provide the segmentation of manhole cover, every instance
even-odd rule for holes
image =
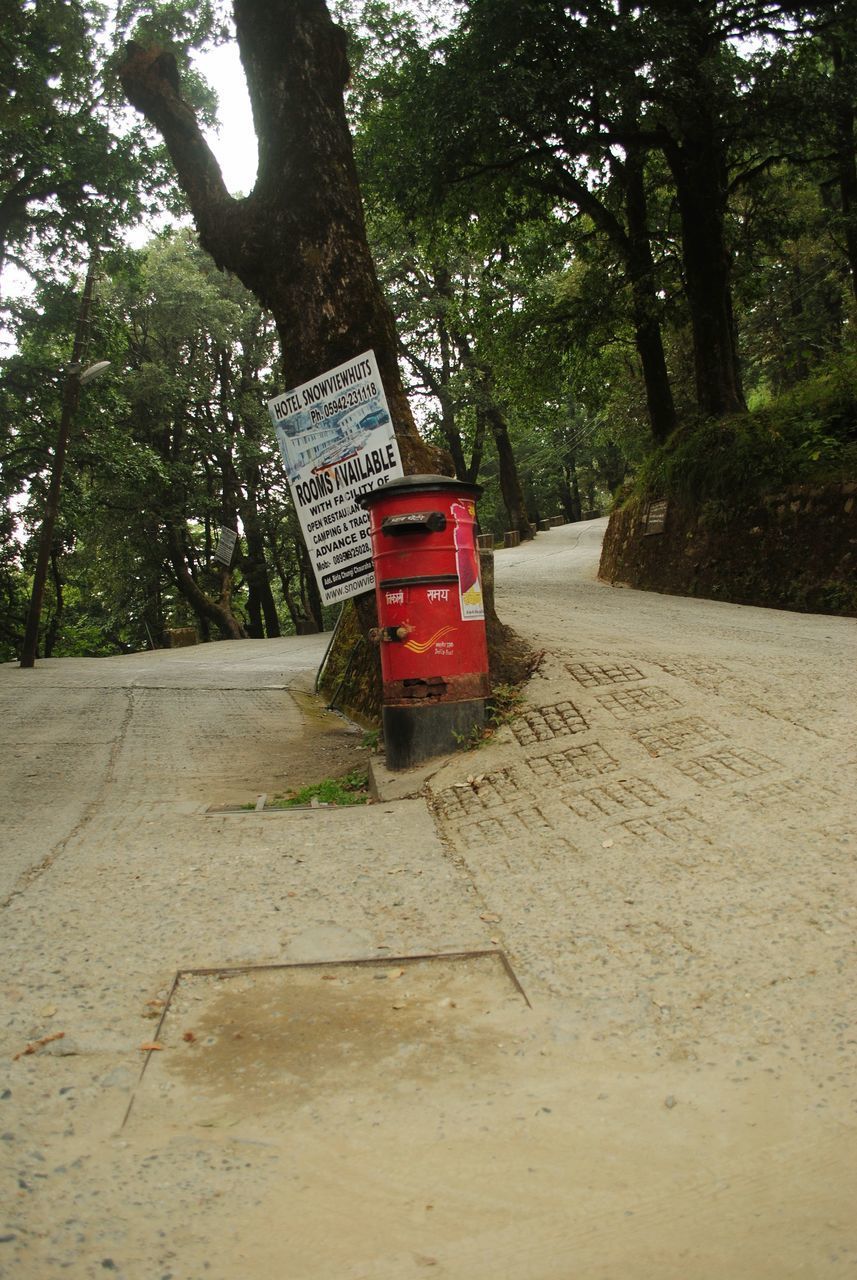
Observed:
[[[184,971],[178,975],[155,1038],[161,1048],[150,1053],[126,1119],[136,1128],[141,1122],[222,1128],[282,1122],[287,1128],[299,1114],[339,1098],[427,1090],[436,1079],[464,1075],[476,1081],[524,1030],[519,1019],[528,1002],[502,952],[493,951],[424,957],[206,971]]]

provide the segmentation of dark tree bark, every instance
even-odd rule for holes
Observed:
[[[59,634],[64,605],[64,580],[60,571],[60,553],[55,546],[51,551],[50,562],[50,573],[54,588],[54,608],[45,634],[44,645],[44,655],[46,659],[52,657]]]
[[[252,639],[264,639],[264,633],[261,608],[257,589],[254,583],[248,580],[248,585],[246,607],[248,621],[246,628],[247,636]]]
[[[127,97],[162,134],[193,212],[201,242],[219,266],[235,273],[273,315],[281,342],[285,385],[295,386],[371,347],[375,350],[406,472],[449,471],[448,459],[420,439],[404,392],[398,366],[393,319],[379,286],[367,240],[350,134],[343,104],[343,90],[349,77],[345,33],[333,23],[323,0],[234,0],[237,41],[247,80],[259,146],[259,171],[254,191],[244,200],[231,197],[191,109],[180,95],[174,61],[159,49],[130,44],[120,75]]]
[[[697,407],[702,415],[715,418],[746,410],[741,377],[731,293],[732,257],[727,239],[726,220],[730,185],[729,156],[741,134],[734,95],[724,84],[728,24],[722,23],[719,7],[690,0],[670,0],[664,7],[664,51],[667,57],[654,96],[661,105],[655,135],[673,175],[680,218],[684,282],[693,338]],[[742,16],[736,7],[735,26],[753,30],[752,6],[746,6]]]
[[[481,458],[476,463],[475,473],[467,465],[465,457],[463,443],[456,419],[456,405],[450,389],[452,373],[452,354],[449,333],[443,315],[439,314],[437,318],[438,342],[441,359],[441,377],[433,388],[441,407],[441,428],[454,464],[454,474],[459,479],[475,483]],[[430,379],[432,373],[427,370]]]
[[[300,603],[295,598],[292,585],[292,577],[286,570],[281,561],[276,561],[275,567],[279,580],[284,600],[293,624],[296,629],[302,614]]]
[[[632,300],[632,320],[637,351],[640,359],[653,438],[659,443],[664,442],[676,427],[676,412],[667,366],[654,287],[655,266],[651,247],[644,173],[645,151],[637,144],[633,143],[628,146],[622,172],[628,235],[624,239],[624,256]]]
[[[835,91],[834,118],[836,157],[836,166],[847,255],[853,292],[857,298],[857,146],[855,142],[855,119],[857,115],[852,95],[849,91],[849,83],[853,75],[854,55],[844,42],[833,40],[831,44]]]
[[[370,348],[375,352],[406,474],[452,473],[451,459],[419,437],[400,377],[394,321],[378,282],[368,242],[343,94],[349,76],[345,33],[333,23],[323,0],[234,0],[233,8],[239,52],[245,72],[259,147],[259,170],[253,193],[241,200],[231,197],[190,106],[181,97],[174,60],[159,49],[129,44],[120,76],[127,98],[161,133],[192,211],[201,242],[220,268],[232,271],[274,317],[281,344],[285,385],[293,387]],[[375,602],[366,596],[357,602],[365,631]],[[305,600],[310,598],[315,585],[308,583]]]
[[[309,624],[307,628],[308,632],[322,631],[322,606],[321,597],[306,546],[302,541],[298,547],[298,558],[300,569],[301,598],[306,618]]]
[[[253,495],[242,505],[242,519],[247,547],[247,553],[243,563],[243,571],[248,584],[249,597],[248,602],[253,628],[250,632],[251,636],[275,638],[281,635],[279,620],[271,587],[265,553],[265,545]]]
[[[560,494],[564,513],[569,522],[575,522],[582,519],[582,507],[577,474],[576,457],[572,450],[563,461],[562,470],[559,480]]]
[[[477,421],[481,417],[490,429],[498,455],[498,469],[501,492],[507,512],[510,530],[517,531],[522,541],[533,538],[533,529],[527,510],[514,453],[509,436],[508,427],[505,417],[493,400],[488,399],[476,407]]]
[[[705,104],[699,104],[698,121],[684,120],[681,141],[662,130],[656,138],[673,172],[681,222],[685,288],[692,329],[698,406],[702,414],[716,417],[745,408],[739,368],[731,299],[731,258],[725,238],[727,179],[725,163],[712,121],[705,122]],[[643,145],[633,131],[623,139],[628,151],[625,162],[614,166],[623,191],[626,226],[579,179],[558,166],[548,188],[573,200],[596,224],[622,256],[631,293],[635,342],[642,366],[652,433],[657,442],[665,441],[677,423],[663,345],[656,294],[643,179]]]
[[[651,247],[644,179],[645,148],[636,140],[629,125],[630,140],[626,141],[627,154],[624,163],[614,159],[613,170],[622,192],[626,224],[570,170],[557,161],[552,176],[543,186],[548,192],[570,200],[588,215],[613,246],[623,265],[632,300],[632,318],[636,348],[640,359],[652,435],[657,442],[664,442],[677,425],[672,390],[664,350],[655,285],[655,268]]]
[[[708,119],[706,105],[700,100],[696,121],[685,120],[684,141],[666,140],[663,148],[675,181],[681,224],[685,285],[692,330],[698,411],[706,416],[719,417],[746,409],[741,379],[731,298],[731,255],[726,241],[725,223],[728,186],[726,166],[713,121]]]

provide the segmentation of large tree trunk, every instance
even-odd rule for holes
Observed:
[[[629,139],[625,147],[624,161],[612,160],[623,193],[627,235],[613,238],[623,253],[632,299],[632,316],[636,346],[642,369],[652,434],[656,442],[663,443],[676,427],[676,414],[663,344],[660,322],[660,309],[656,295],[656,273],[651,244],[645,176],[648,148],[636,136],[640,130],[641,107],[641,89],[635,76],[625,88],[621,117],[623,131]],[[633,7],[629,0],[620,0],[619,9],[626,21]]]
[[[632,315],[636,346],[642,369],[652,434],[656,442],[663,443],[676,427],[676,413],[664,350],[655,289],[655,266],[651,248],[644,174],[645,154],[642,148],[633,144],[628,147],[623,172],[626,217],[628,228],[625,255],[626,268],[632,296]]]
[[[575,522],[582,519],[582,507],[577,474],[576,457],[574,451],[570,451],[563,460],[561,472],[558,478],[560,491],[560,495],[564,513],[569,522]]]
[[[50,570],[54,588],[54,608],[45,634],[44,645],[44,655],[46,659],[51,658],[59,635],[62,616],[64,608],[64,581],[60,569],[60,552],[55,545],[51,550],[50,563]]]
[[[725,223],[727,193],[726,167],[713,122],[708,119],[706,106],[701,102],[694,121],[686,120],[682,144],[670,141],[663,147],[675,181],[681,224],[685,285],[692,330],[698,411],[703,415],[717,418],[746,409],[741,380],[731,296],[731,255],[726,242]]]
[[[317,581],[306,545],[302,541],[298,545],[298,558],[301,599],[307,624],[306,630],[313,633],[322,630],[322,603]]]
[[[660,322],[660,308],[655,289],[655,270],[651,249],[644,181],[644,149],[636,144],[629,144],[625,162],[614,161],[615,173],[622,190],[627,226],[573,172],[559,165],[548,189],[574,202],[606,237],[620,256],[631,293],[635,344],[640,357],[652,434],[657,442],[664,441],[676,425],[675,409],[663,346]]]
[[[127,97],[162,134],[191,207],[201,242],[221,268],[232,270],[274,316],[281,342],[285,384],[293,387],[370,348],[375,350],[406,472],[449,471],[448,459],[420,439],[403,388],[397,361],[393,320],[378,283],[366,235],[361,200],[342,94],[349,76],[345,33],[333,23],[323,0],[234,0],[238,46],[245,71],[259,146],[259,174],[253,192],[245,199],[232,199],[190,106],[180,97],[174,61],[162,51],[130,43],[120,75]]]
[[[252,625],[250,636],[276,638],[281,635],[280,624],[270,583],[263,529],[258,510],[258,468],[253,468],[254,475],[246,482],[246,496],[241,496],[238,501],[247,545],[247,553],[242,565],[253,606],[248,603]]]
[[[857,149],[855,145],[855,109],[850,84],[853,74],[854,57],[847,45],[835,39],[831,41],[835,93],[834,114],[836,166],[847,255],[853,292],[857,298]]]
[[[248,588],[248,610],[251,622],[248,633],[253,638],[278,638],[281,634],[279,619],[270,583],[263,542],[258,532],[252,537],[245,526],[248,550],[242,565]]]
[[[533,538],[533,527],[528,514],[506,419],[494,402],[490,400],[476,406],[477,420],[481,417],[491,430],[497,452],[501,494],[506,508],[510,530],[518,532],[522,541]]]

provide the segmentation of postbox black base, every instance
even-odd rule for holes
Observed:
[[[469,738],[474,729],[481,729],[485,721],[485,701],[480,698],[460,701],[417,703],[411,706],[400,705],[384,706],[382,710],[382,722],[387,767],[393,770],[409,768],[434,757],[450,753],[458,748],[464,739]]]

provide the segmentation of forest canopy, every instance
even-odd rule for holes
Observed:
[[[414,457],[445,457],[458,476],[482,484],[481,528],[499,535],[559,513],[569,521],[608,511],[617,492],[632,482],[703,497],[751,487],[855,475],[857,456],[857,155],[857,0],[801,5],[760,0],[601,0],[569,6],[537,0],[468,0],[442,7],[392,0],[236,0],[234,14],[212,2],[186,5],[27,0],[4,15],[0,201],[0,303],[5,343],[0,372],[0,657],[18,655],[80,312],[85,270],[96,259],[80,363],[110,360],[107,375],[77,390],[40,639],[40,654],[107,654],[160,645],[176,628],[193,627],[202,638],[268,636],[326,625],[265,410],[266,400],[359,339],[350,316],[371,313],[378,344],[392,344],[384,383],[403,378],[396,429],[414,433]],[[200,223],[200,202],[168,133],[150,122],[128,86],[129,48],[143,51],[187,136],[229,108],[195,68],[198,50],[239,37],[261,151],[256,190],[220,201],[219,223]],[[261,56],[273,18],[291,25],[292,84]],[[308,189],[300,166],[323,130],[346,129]],[[213,556],[223,525],[240,534],[231,567]],[[323,282],[316,310],[301,305],[296,278]],[[276,219],[280,238],[273,254],[250,242]],[[365,226],[371,258],[342,249]],[[321,207],[340,210],[326,239],[317,233]],[[212,156],[199,171],[216,194],[220,175]],[[224,246],[231,232],[245,237],[233,257]]]

